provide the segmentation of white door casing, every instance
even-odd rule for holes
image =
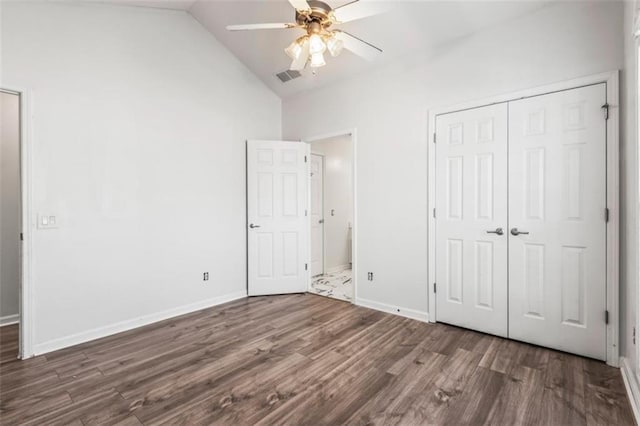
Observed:
[[[247,140],[247,222],[248,244],[248,296],[305,292],[307,288],[308,239],[306,211],[308,203],[307,190],[309,168],[306,159],[309,154],[309,145],[301,142],[265,141]]]
[[[509,207],[510,229],[515,228],[529,234],[509,235],[509,337],[598,359],[606,359],[606,325],[605,321],[606,299],[606,122],[601,106],[607,102],[605,83],[509,102]]]
[[[437,321],[444,322],[500,336],[507,336],[507,165],[507,104],[499,104],[438,116],[436,120],[438,139],[436,146],[436,219],[437,227],[435,236]]]
[[[311,241],[310,260],[310,270],[311,276],[319,275],[324,273],[324,204],[323,200],[324,188],[324,160],[323,156],[311,153],[310,158],[310,234]]]

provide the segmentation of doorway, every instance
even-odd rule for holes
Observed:
[[[353,272],[353,242],[354,202],[353,141],[352,134],[348,133],[312,140],[310,143],[310,228],[310,275],[309,292],[315,294],[354,303],[355,295]]]
[[[20,96],[16,93],[0,90],[0,254],[0,334],[1,344],[3,348],[0,354],[2,362],[16,358],[19,354],[19,347],[6,347],[6,341],[18,342],[20,310],[21,250],[21,209],[20,138]]]

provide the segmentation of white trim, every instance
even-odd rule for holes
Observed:
[[[0,317],[0,327],[19,323],[19,314],[13,314],[15,315],[11,315]]]
[[[607,327],[607,363],[618,368],[620,359],[619,348],[619,255],[620,246],[619,239],[620,213],[620,171],[619,152],[620,114],[619,91],[619,73],[616,71],[611,73],[606,80],[607,102],[609,106],[609,117],[606,128],[607,132],[607,206],[609,210],[609,220],[606,225],[607,229],[607,309],[609,313],[609,323]]]
[[[638,382],[637,376],[629,364],[628,359],[624,357],[620,357],[620,367],[621,373],[627,394],[632,409],[636,424],[640,424],[640,385]]]
[[[33,357],[33,325],[35,321],[35,314],[33,308],[33,297],[32,246],[33,212],[32,187],[33,183],[32,172],[32,153],[31,149],[33,137],[33,91],[10,84],[2,84],[0,90],[20,96],[20,160],[21,206],[21,231],[23,235],[21,250],[19,305],[19,321],[21,325],[19,331],[19,358],[24,359]]]
[[[354,295],[352,303],[355,304],[358,296],[357,261],[357,225],[358,221],[357,198],[357,135],[357,127],[340,131],[327,133],[316,136],[306,137],[300,140],[311,146],[311,142],[341,136],[350,135],[352,144],[352,169],[353,201],[352,240],[352,265],[352,280],[354,288]],[[311,288],[311,275],[308,273],[308,288]],[[311,215],[309,214],[308,229],[310,233],[310,219]],[[309,238],[309,249],[310,247],[310,236]],[[310,194],[309,199],[310,202]]]
[[[201,310],[247,297],[246,291],[241,291],[209,299],[167,310],[116,323],[75,334],[55,339],[35,345],[34,350],[35,354],[39,355],[112,335],[186,314]]]
[[[633,205],[633,215],[635,222],[636,231],[635,235],[636,261],[640,253],[640,149],[638,149],[638,143],[640,140],[640,81],[639,77],[640,73],[640,37],[636,35],[635,40],[632,62],[632,67],[626,72],[633,72],[632,80],[634,85],[632,94],[633,100],[632,102],[634,110],[627,115],[628,118],[632,113],[635,116],[627,120],[635,125],[632,131],[633,135],[630,140],[626,141],[627,146],[636,146],[635,182],[636,184],[635,193],[635,201],[632,197]],[[631,282],[635,283],[636,299],[635,309],[633,309],[635,316],[634,320],[635,330],[640,330],[640,316],[637,311],[640,306],[640,292],[638,292],[638,285],[640,278],[640,262],[637,262],[634,274],[636,276],[631,277]],[[634,368],[640,367],[640,345],[635,346],[636,358],[636,364]],[[635,34],[640,30],[640,15],[636,6],[635,11],[637,16]],[[629,340],[630,330],[626,330],[627,338],[625,341]],[[631,93],[631,88],[627,88],[627,93]],[[640,421],[636,419],[639,425]]]
[[[618,332],[619,328],[619,162],[619,117],[620,113],[619,94],[619,70],[608,72],[500,95],[485,99],[467,102],[447,107],[435,108],[428,112],[427,150],[428,154],[428,194],[428,225],[428,300],[430,321],[436,322],[437,316],[436,301],[433,285],[435,281],[435,220],[432,213],[435,206],[435,146],[434,141],[436,115],[501,103],[605,82],[607,89],[607,101],[609,105],[609,120],[607,126],[607,206],[610,211],[610,219],[607,225],[607,308],[610,320],[607,329],[607,364],[618,367],[619,359]]]
[[[351,269],[351,264],[343,264],[345,265],[340,265],[329,268],[326,269],[326,273],[338,273],[346,270]]]
[[[395,306],[366,299],[358,298],[354,300],[356,305],[392,314],[416,320],[424,322],[429,322],[429,315],[427,312],[418,310]]]

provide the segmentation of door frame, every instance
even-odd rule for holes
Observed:
[[[32,91],[11,85],[1,85],[0,92],[18,96],[20,111],[19,115],[20,125],[19,133],[20,137],[19,147],[20,155],[20,179],[21,199],[20,214],[22,238],[21,253],[19,296],[19,351],[18,358],[26,359],[34,356],[33,345],[33,325],[34,321],[33,300],[32,245],[33,213],[32,209],[33,203],[32,196],[33,192],[32,185],[33,181],[32,174],[32,157],[31,142],[33,133],[32,122]]]
[[[310,151],[310,155],[314,155],[322,157],[322,198],[322,217],[323,221],[322,225],[322,274],[326,273],[326,231],[324,219],[325,195],[324,185],[325,177],[325,155],[316,152]],[[312,240],[311,233],[311,206],[309,206],[309,242],[311,247]],[[308,289],[311,289],[311,283],[313,276],[311,272],[311,266],[310,267]],[[311,248],[310,248],[309,255],[309,261],[311,265]],[[311,196],[311,189],[309,184],[309,196]],[[309,164],[309,169],[311,166],[311,158]]]
[[[606,363],[615,367],[619,367],[619,191],[619,143],[620,121],[619,84],[619,70],[607,72],[559,82],[450,106],[433,108],[428,111],[427,145],[428,183],[427,187],[428,213],[427,225],[428,235],[427,261],[428,267],[428,290],[429,322],[436,322],[435,271],[435,236],[436,224],[434,215],[436,186],[435,179],[435,131],[436,117],[439,115],[537,96],[603,83],[606,83],[606,94],[609,114],[606,132],[607,206],[609,210],[609,220],[606,224],[607,235],[606,246],[606,292],[607,296],[606,307],[609,313],[609,322],[606,328]]]
[[[357,216],[358,218],[357,201],[357,127],[345,130],[326,133],[314,136],[306,137],[300,140],[310,145],[313,142],[340,136],[350,136],[352,145],[352,190],[353,198],[352,200],[353,206],[351,254],[352,260],[352,280],[354,288],[353,298],[351,304],[358,305],[357,254]],[[308,288],[311,289],[311,275],[309,272],[308,277]],[[308,182],[309,206],[310,209],[310,178]],[[308,217],[308,230],[310,235],[310,214]]]

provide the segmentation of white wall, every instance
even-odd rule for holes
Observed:
[[[2,2],[2,84],[32,90],[33,124],[33,201],[36,212],[58,215],[58,229],[33,231],[33,271],[36,351],[40,352],[119,330],[154,319],[246,294],[245,165],[245,139],[281,139],[281,101],[186,12],[80,3]],[[210,281],[203,282],[204,271],[210,272]]]
[[[16,321],[19,310],[19,258],[20,242],[19,238],[20,228],[20,177],[19,100],[18,96],[0,92],[0,325]]]
[[[571,2],[548,6],[533,14],[480,33],[443,48],[431,56],[415,54],[390,67],[363,75],[345,82],[287,99],[283,103],[283,131],[286,139],[303,138],[347,128],[357,128],[358,236],[358,298],[424,313],[428,310],[427,274],[427,112],[429,108],[473,100],[587,75],[623,68],[622,29],[622,2]],[[373,283],[365,279],[368,271],[376,273]]]
[[[352,171],[352,145],[351,136],[347,135],[311,142],[311,152],[320,154],[324,156],[324,196],[325,272],[331,272],[337,269],[349,266],[350,234],[350,229],[353,219],[353,194]],[[330,214],[334,209],[334,217]]]

